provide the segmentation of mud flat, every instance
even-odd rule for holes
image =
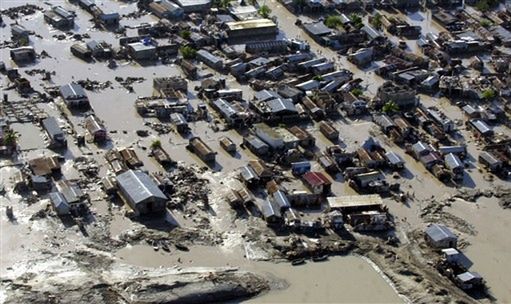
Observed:
[[[238,271],[234,268],[146,268],[123,264],[116,262],[106,255],[96,253],[89,251],[79,251],[74,254],[39,260],[35,260],[25,264],[18,265],[2,275],[3,292],[1,300],[5,303],[48,303],[48,300],[60,303],[81,303],[85,302],[98,303],[196,303],[228,301],[242,297],[249,297],[268,289],[268,282],[261,277],[252,273]]]

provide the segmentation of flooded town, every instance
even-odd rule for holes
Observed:
[[[0,303],[511,303],[511,2],[491,0],[0,0]]]

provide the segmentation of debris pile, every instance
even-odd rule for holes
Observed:
[[[143,77],[128,77],[125,79],[124,79],[121,77],[118,76],[114,79],[118,82],[131,93],[135,92],[132,86],[133,83],[141,83],[145,81],[146,79]]]
[[[0,13],[7,16],[12,19],[16,19],[23,16],[26,16],[34,14],[38,11],[43,11],[43,8],[40,7],[35,5],[30,4],[26,4],[24,5],[10,8],[0,11]]]
[[[75,82],[79,84],[80,85],[85,89],[89,91],[99,91],[109,88],[113,89],[111,81],[101,82],[93,80],[87,79],[85,80],[79,80]]]

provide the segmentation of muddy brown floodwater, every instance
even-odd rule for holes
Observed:
[[[202,246],[191,247],[189,252],[173,252],[155,251],[149,246],[143,245],[127,246],[117,252],[116,256],[124,262],[140,266],[159,267],[171,267],[175,266],[186,267],[212,267],[235,266],[241,269],[258,273],[275,278],[277,283],[274,290],[255,298],[246,301],[246,303],[295,303],[299,302],[318,303],[401,303],[405,302],[370,264],[361,258],[354,256],[344,256],[330,257],[328,261],[315,263],[311,262],[300,266],[292,266],[288,263],[279,263],[259,261],[248,261],[241,256],[241,250],[225,250],[221,248]]]

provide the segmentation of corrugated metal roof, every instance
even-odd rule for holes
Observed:
[[[291,207],[290,203],[286,195],[283,191],[279,190],[274,193],[273,194],[273,198],[275,202],[280,208],[282,210],[287,209]]]
[[[167,200],[167,198],[154,182],[145,172],[139,171],[129,170],[117,176],[117,181],[120,187],[129,197],[135,204],[142,202],[147,199],[154,197],[163,200]]]
[[[85,90],[78,84],[76,83],[69,83],[71,84],[64,85],[60,87],[60,93],[65,99],[72,98],[78,98],[87,97]]]
[[[291,99],[285,99],[279,98],[277,99],[271,100],[267,102],[269,107],[270,107],[272,112],[275,113],[285,111],[293,112],[297,112],[296,106],[294,104]]]
[[[464,166],[460,159],[455,154],[451,153],[445,155],[445,161],[446,167],[450,169],[463,168]]]
[[[64,134],[62,130],[59,126],[56,119],[53,117],[49,117],[41,121],[43,122],[42,123],[43,127],[46,131],[52,137],[54,137],[58,135],[62,135]]]
[[[394,165],[403,164],[404,164],[404,161],[396,152],[390,151],[386,153],[385,154],[385,155],[390,164]]]

